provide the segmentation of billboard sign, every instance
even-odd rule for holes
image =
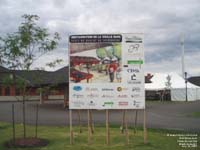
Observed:
[[[144,69],[143,71],[144,63],[143,36],[143,34],[95,34],[91,35],[71,35],[69,38],[69,56],[70,60],[69,62],[70,68],[69,91],[70,89],[69,102],[69,108],[72,109],[144,109],[145,107],[144,75]]]

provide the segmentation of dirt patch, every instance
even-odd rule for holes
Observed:
[[[31,138],[17,138],[15,141],[11,140],[5,143],[5,146],[9,148],[14,147],[26,148],[29,147],[40,147],[47,146],[49,142],[47,142],[49,141],[45,139],[35,138],[29,137]]]

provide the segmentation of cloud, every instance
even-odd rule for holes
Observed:
[[[51,33],[59,32],[62,38],[57,51],[62,51],[61,54],[67,56],[68,35],[73,34],[102,33],[126,33],[143,32],[145,36],[145,59],[147,68],[151,68],[153,71],[162,72],[166,70],[171,71],[180,70],[179,60],[181,52],[180,41],[180,36],[183,32],[185,36],[185,53],[193,62],[192,64],[188,59],[186,62],[186,66],[190,64],[191,67],[187,70],[192,74],[200,74],[198,67],[200,64],[196,58],[199,54],[200,44],[200,15],[199,11],[200,5],[199,0],[165,0],[167,1],[159,0],[150,0],[146,1],[136,0],[70,0],[20,0],[16,1],[8,0],[0,0],[0,8],[2,13],[0,15],[0,36],[5,35],[5,33],[14,32],[22,20],[21,20],[20,16],[26,13],[29,14],[36,14],[40,16],[40,25],[49,29]],[[63,57],[56,51],[51,55],[49,54],[40,59],[44,62],[54,56]],[[176,65],[169,65],[173,62]],[[42,62],[37,62],[39,66]]]

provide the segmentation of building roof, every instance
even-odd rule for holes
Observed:
[[[187,78],[189,79],[187,80],[197,86],[200,86],[200,76],[196,76],[194,77]]]
[[[28,70],[30,71],[22,70],[16,70],[16,76],[19,78],[26,80],[30,85],[34,86],[56,84],[65,84],[69,82],[68,77],[69,70],[67,66],[53,72],[41,70]],[[4,71],[4,72],[11,73],[12,71],[13,70],[9,70],[3,67],[0,67],[1,72],[0,73]]]

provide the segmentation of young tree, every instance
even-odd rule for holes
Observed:
[[[26,14],[22,16],[24,20],[18,28],[17,32],[7,34],[5,37],[0,37],[0,63],[5,66],[12,70],[12,78],[13,82],[8,82],[9,77],[4,81],[15,86],[21,88],[23,97],[22,99],[23,105],[23,116],[24,136],[25,139],[26,135],[26,131],[25,126],[26,128],[25,119],[25,104],[26,96],[28,93],[27,89],[27,85],[28,85],[32,84],[18,77],[16,77],[16,70],[24,70],[28,71],[31,67],[34,62],[40,57],[48,52],[55,50],[57,48],[58,42],[60,38],[58,33],[54,33],[53,37],[49,34],[48,29],[40,27],[37,23],[38,19],[39,21],[39,16],[35,15],[28,15]],[[19,85],[17,84],[20,83]]]

